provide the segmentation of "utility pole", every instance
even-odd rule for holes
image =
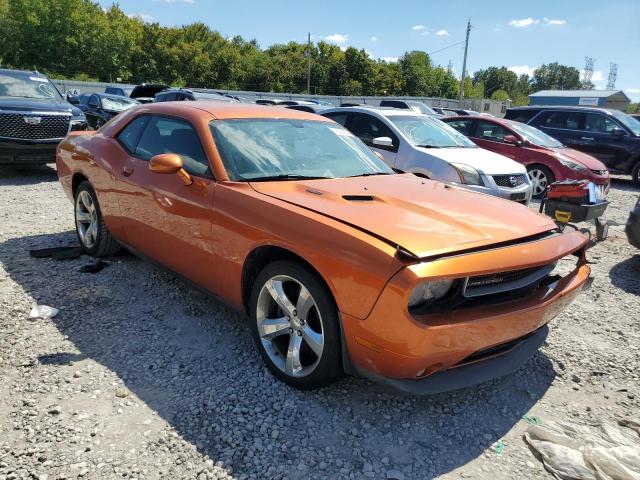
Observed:
[[[470,18],[467,25],[465,44],[462,70],[460,90],[459,104],[460,108],[464,108],[464,85],[466,74],[466,69],[467,57],[469,38],[471,27]]]
[[[310,31],[308,34],[308,41],[306,54],[308,58],[307,71],[307,94],[309,95],[311,94],[310,90],[311,72],[311,50]]]

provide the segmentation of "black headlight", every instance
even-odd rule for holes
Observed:
[[[79,114],[74,114],[70,121],[70,131],[76,131],[87,130],[88,126],[86,118],[82,111],[78,110]]]

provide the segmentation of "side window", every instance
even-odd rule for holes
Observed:
[[[606,116],[598,113],[585,113],[585,121],[584,130],[596,133],[610,133],[616,128],[620,128],[613,120]]]
[[[327,114],[326,117],[331,119],[345,127],[347,120],[349,114],[346,112],[344,113],[335,113]]]
[[[578,130],[579,128],[580,113],[576,112],[560,111],[553,111],[545,113],[541,116],[540,121],[536,123],[542,127],[551,128],[567,129],[574,130]]]
[[[391,138],[393,142],[393,146],[397,148],[398,144],[398,140],[396,136],[389,128],[376,118],[370,115],[358,113],[353,114],[349,125],[349,129],[352,133],[360,138],[366,145],[371,146],[373,145],[373,139],[379,137],[387,137]]]
[[[483,121],[477,121],[476,127],[474,136],[483,139],[495,141],[502,142],[505,136],[510,134],[507,130],[500,126],[491,122]]]
[[[100,105],[99,99],[98,96],[94,94],[89,99],[88,105],[92,107],[98,108]]]
[[[460,132],[466,136],[472,136],[472,120],[455,120],[453,121],[448,121],[444,123],[446,123]]]
[[[150,116],[138,116],[127,125],[118,135],[117,139],[128,152],[132,154],[134,153],[139,139]]]
[[[152,117],[142,135],[135,151],[136,156],[149,161],[153,156],[164,153],[173,153],[179,155],[183,160],[185,170],[195,175],[211,177],[208,161],[204,152],[199,138],[196,132],[188,122],[176,119],[164,117]]]

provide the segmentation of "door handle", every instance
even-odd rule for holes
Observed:
[[[134,172],[134,169],[130,167],[126,166],[122,169],[123,174],[128,177],[129,176]]]
[[[581,140],[593,141],[595,139],[592,137],[581,137]]]

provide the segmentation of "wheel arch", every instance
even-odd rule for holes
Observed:
[[[72,177],[71,192],[73,197],[75,197],[75,193],[79,185],[84,181],[86,181],[90,183],[87,177],[83,174],[79,172],[75,172]]]

